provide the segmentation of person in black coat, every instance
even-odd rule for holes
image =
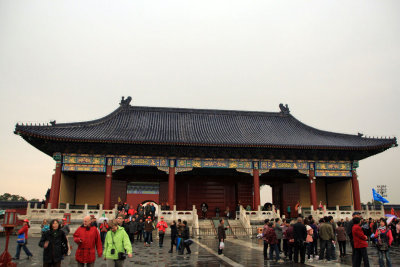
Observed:
[[[129,238],[132,244],[133,242],[134,244],[135,233],[137,233],[138,229],[138,222],[136,222],[136,218],[135,220],[134,216],[128,224],[128,228],[129,232],[128,231]]]
[[[141,243],[142,240],[144,227],[144,223],[142,218],[140,218],[138,223],[137,224],[137,240],[141,239],[140,240]]]
[[[67,255],[68,251],[67,239],[66,238],[65,233],[61,230],[61,226],[58,220],[52,220],[50,224],[50,230],[42,234],[39,244],[39,246],[44,248],[43,253],[43,266],[55,266],[53,267],[61,266],[61,261],[64,255]]]
[[[173,252],[173,248],[174,244],[176,247],[177,245],[176,241],[178,236],[177,226],[175,220],[174,220],[170,226],[171,232],[171,249],[167,252],[171,253]]]
[[[307,235],[307,232],[306,227],[303,223],[303,218],[299,217],[298,216],[297,223],[293,225],[294,245],[294,262],[298,264],[298,255],[300,251],[300,254],[301,264],[305,264],[305,243]]]
[[[187,223],[187,221],[183,221],[184,227],[182,234],[182,241],[183,241],[180,252],[179,253],[181,256],[184,252],[185,247],[187,251],[187,254],[191,254],[191,252],[190,245],[186,242],[184,242],[190,238],[189,226],[188,228]]]

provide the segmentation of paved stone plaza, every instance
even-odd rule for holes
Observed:
[[[264,261],[262,253],[263,246],[261,240],[249,240],[230,239],[226,241],[226,248],[223,256],[217,256],[217,243],[216,239],[198,239],[191,247],[192,251],[192,255],[177,255],[176,250],[173,254],[168,253],[170,241],[167,237],[163,248],[159,248],[157,239],[150,247],[144,247],[142,243],[133,243],[133,258],[126,261],[125,266],[199,266],[215,267],[220,266],[298,266],[287,262],[280,264],[270,261]],[[27,260],[25,253],[21,250],[21,260],[15,262],[20,266],[42,266],[42,248],[38,247],[39,238],[33,236],[29,241],[28,247],[34,256],[31,260]],[[323,263],[318,261],[310,262],[306,262],[306,266],[351,266],[351,257],[350,255],[340,262]],[[392,262],[393,266],[400,266],[400,247],[394,247],[391,254]],[[368,250],[371,266],[379,266],[375,247],[370,247]],[[75,266],[74,250],[72,255],[65,258],[61,266]],[[13,257],[16,249],[16,236],[10,238],[10,252]],[[101,259],[97,259],[95,266],[101,267],[106,266],[105,261]],[[0,249],[3,253],[5,242],[5,237],[0,237]]]

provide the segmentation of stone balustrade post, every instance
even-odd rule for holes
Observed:
[[[46,213],[45,213],[47,218],[50,218],[51,213],[51,209],[52,203],[48,203],[46,211]]]

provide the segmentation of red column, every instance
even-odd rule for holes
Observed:
[[[48,197],[47,203],[52,203],[53,200],[54,190],[53,191],[55,180],[55,176],[53,173],[52,178],[50,192],[49,199]]]
[[[260,192],[259,175],[259,170],[257,169],[253,169],[253,173],[254,189],[254,210],[256,210],[260,204]]]
[[[352,172],[352,183],[353,197],[353,201],[354,209],[357,210],[361,210],[361,205],[360,196],[359,185],[356,171],[354,169]]]
[[[173,210],[173,205],[175,205],[174,189],[175,187],[175,165],[173,160],[171,160],[170,163],[169,171],[168,188],[168,201],[169,205]]]
[[[310,189],[310,202],[313,207],[314,210],[317,210],[318,206],[317,205],[317,197],[316,188],[315,171],[313,170],[309,170]]]
[[[50,196],[51,209],[56,209],[58,208],[59,196],[60,192],[61,174],[61,162],[57,162],[56,165],[55,173],[53,176],[52,186]]]
[[[111,208],[111,195],[112,177],[112,159],[107,159],[106,173],[105,184],[104,203],[103,209],[106,210],[110,210]]]

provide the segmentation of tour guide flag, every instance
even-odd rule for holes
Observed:
[[[385,203],[389,203],[390,202],[375,191],[377,190],[373,189],[372,188],[373,198],[376,202],[377,201],[381,202],[385,204]]]

